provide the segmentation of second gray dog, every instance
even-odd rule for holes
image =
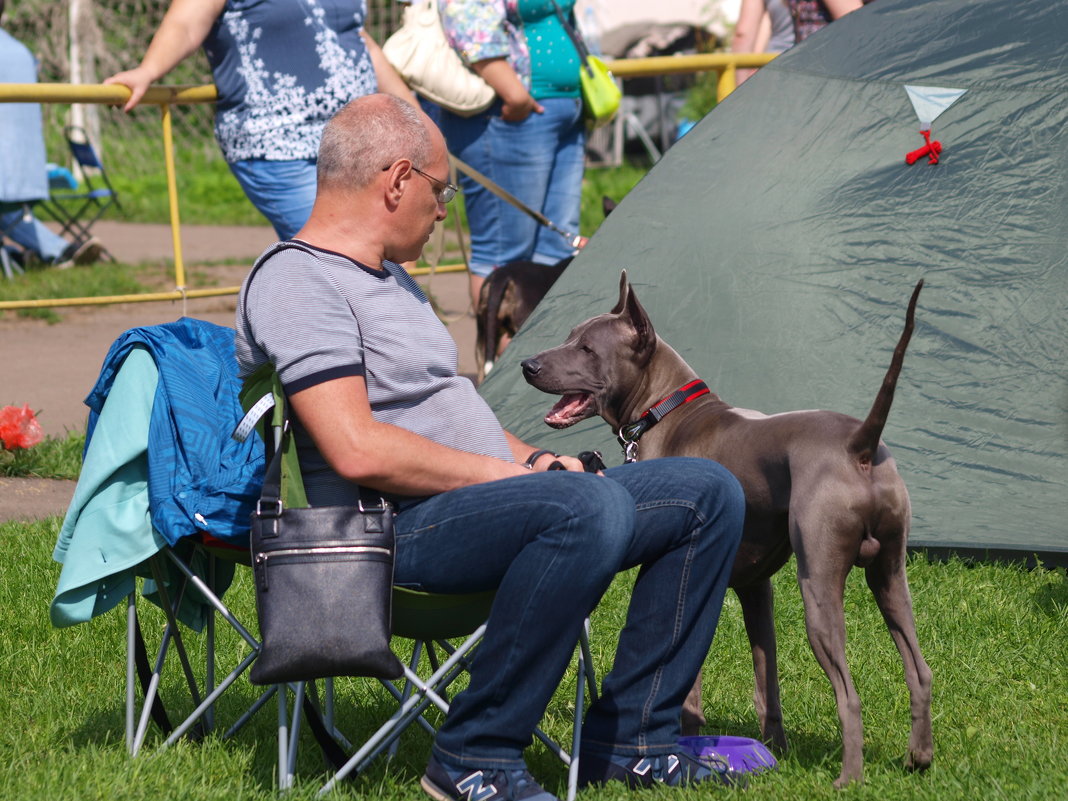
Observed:
[[[914,323],[915,307],[923,281],[918,282],[908,306],[905,328],[871,410],[864,421],[831,411],[799,411],[770,415],[731,406],[709,390],[675,350],[658,337],[623,273],[616,308],[577,325],[563,344],[522,362],[525,379],[539,390],[564,396],[545,417],[546,424],[561,429],[598,414],[619,434],[629,460],[683,455],[711,458],[734,472],[744,489],[747,503],[744,533],[730,581],[741,603],[755,670],[755,703],[764,739],[783,750],[786,746],[777,672],[771,577],[795,553],[809,641],[834,690],[842,729],[843,765],[836,787],[863,779],[863,736],[859,700],[845,659],[844,585],[851,567],[860,565],[903,660],[912,703],[907,767],[921,770],[932,763],[931,672],[919,649],[905,569],[906,546],[911,514],[908,492],[881,437]],[[696,734],[703,722],[699,674],[683,710],[683,734]]]

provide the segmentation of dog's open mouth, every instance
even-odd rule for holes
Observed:
[[[590,393],[572,393],[564,395],[551,409],[544,419],[545,423],[551,427],[561,429],[573,425],[590,416],[593,397]]]

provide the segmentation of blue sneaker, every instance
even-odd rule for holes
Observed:
[[[699,759],[685,752],[654,756],[604,755],[583,751],[580,758],[578,783],[580,787],[617,781],[622,782],[632,789],[651,787],[657,785],[678,786],[709,783],[733,787],[744,787],[747,783],[745,778],[735,773],[726,761],[717,757],[703,757]]]
[[[428,795],[436,801],[559,801],[559,799],[543,789],[525,768],[515,769],[477,769],[445,765],[432,753],[420,785]]]

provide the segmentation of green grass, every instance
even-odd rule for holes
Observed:
[[[591,169],[586,170],[584,179],[581,206],[581,232],[588,236],[593,234],[604,218],[602,199],[606,197],[618,202],[644,177],[649,169],[643,165],[625,163],[619,167]]]
[[[148,290],[147,282],[151,279],[150,267],[143,265],[135,266],[100,262],[95,264],[63,270],[44,268],[31,268],[13,280],[0,280],[0,301],[16,301],[59,298],[94,297],[142,293]],[[18,316],[40,318],[55,323],[61,319],[59,314],[48,308],[32,308],[17,311]],[[0,316],[14,314],[10,311],[0,311]]]
[[[0,280],[0,301],[13,301],[62,298],[94,298],[174,290],[174,260],[167,258],[133,265],[121,263],[101,262],[60,271],[46,268],[33,268],[11,280]],[[219,286],[218,278],[211,274],[210,267],[231,264],[248,265],[245,260],[216,260],[186,266],[186,284],[191,290]],[[43,319],[53,324],[61,322],[63,313],[61,308],[40,307],[14,310],[0,310],[0,320],[6,315]]]
[[[866,782],[837,792],[831,788],[840,760],[837,716],[831,692],[806,643],[799,595],[789,565],[775,578],[784,711],[792,748],[776,772],[755,779],[742,799],[925,799],[955,801],[1063,798],[1068,779],[1068,583],[1065,572],[913,559],[908,565],[921,643],[935,675],[934,708],[935,764],[926,774],[910,774],[901,769],[908,729],[908,703],[900,662],[858,571],[851,576],[846,595],[850,665],[863,704],[866,744]],[[58,631],[49,625],[47,609],[60,569],[50,558],[60,521],[52,519],[32,524],[0,523],[0,541],[5,553],[0,584],[0,672],[6,691],[0,698],[0,714],[7,724],[0,732],[0,797],[30,801],[101,799],[274,799],[274,704],[260,711],[247,728],[225,742],[216,736],[159,752],[160,735],[153,729],[145,755],[129,759],[123,741],[124,612],[116,608],[85,624]],[[705,673],[708,732],[756,736],[750,659],[737,602],[729,596]],[[429,736],[414,728],[404,738],[393,762],[378,761],[366,775],[340,789],[333,798],[420,799],[418,780],[428,752]],[[624,574],[613,585],[593,618],[594,658],[600,673],[607,669],[634,576]],[[340,726],[354,738],[390,707],[371,682],[339,681]],[[325,775],[313,739],[304,735],[296,787],[288,798],[311,800]],[[532,770],[549,788],[564,794],[564,769],[538,744],[527,751]],[[544,727],[557,739],[567,739],[571,676],[550,707]],[[242,568],[226,599],[241,619],[254,619],[249,573]],[[220,724],[230,720],[256,696],[254,688],[240,680],[220,705]],[[183,687],[173,675],[162,690],[172,714],[182,709]],[[157,638],[163,619],[149,604],[141,604],[148,642]],[[583,791],[582,799],[607,801],[632,797],[618,787]],[[236,661],[246,650],[236,638],[220,636],[223,658]],[[676,790],[673,799],[709,798],[709,790]],[[195,661],[201,654],[203,637],[186,635]]]
[[[0,477],[30,477],[60,479],[77,479],[81,468],[81,459],[85,441],[85,432],[69,432],[65,437],[47,437],[41,442],[30,448],[10,451],[0,449]]]
[[[250,202],[222,158],[205,152],[202,147],[188,150],[178,150],[175,155],[180,218],[183,223],[226,225],[267,225],[266,221]],[[158,163],[150,163],[128,172],[114,168],[113,180],[122,204],[122,213],[110,212],[108,218],[130,222],[168,223],[170,219],[165,168],[161,157]]]

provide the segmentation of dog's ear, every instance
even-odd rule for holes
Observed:
[[[617,201],[606,195],[602,197],[602,210],[605,217],[606,217],[618,206]]]
[[[615,307],[611,310],[610,314],[620,314],[623,310],[626,304],[629,286],[627,278],[627,273],[625,269],[621,271],[620,284],[620,292],[618,301]]]
[[[638,300],[635,292],[628,282],[626,270],[622,270],[620,284],[620,296],[616,306],[611,313],[626,318],[637,334],[637,342],[636,351],[643,352],[655,341],[655,333],[650,319]]]
[[[655,332],[650,318],[638,300],[633,288],[628,286],[627,296],[621,316],[627,317],[637,336],[637,341],[635,349],[636,353],[644,353],[652,348],[655,342]]]

